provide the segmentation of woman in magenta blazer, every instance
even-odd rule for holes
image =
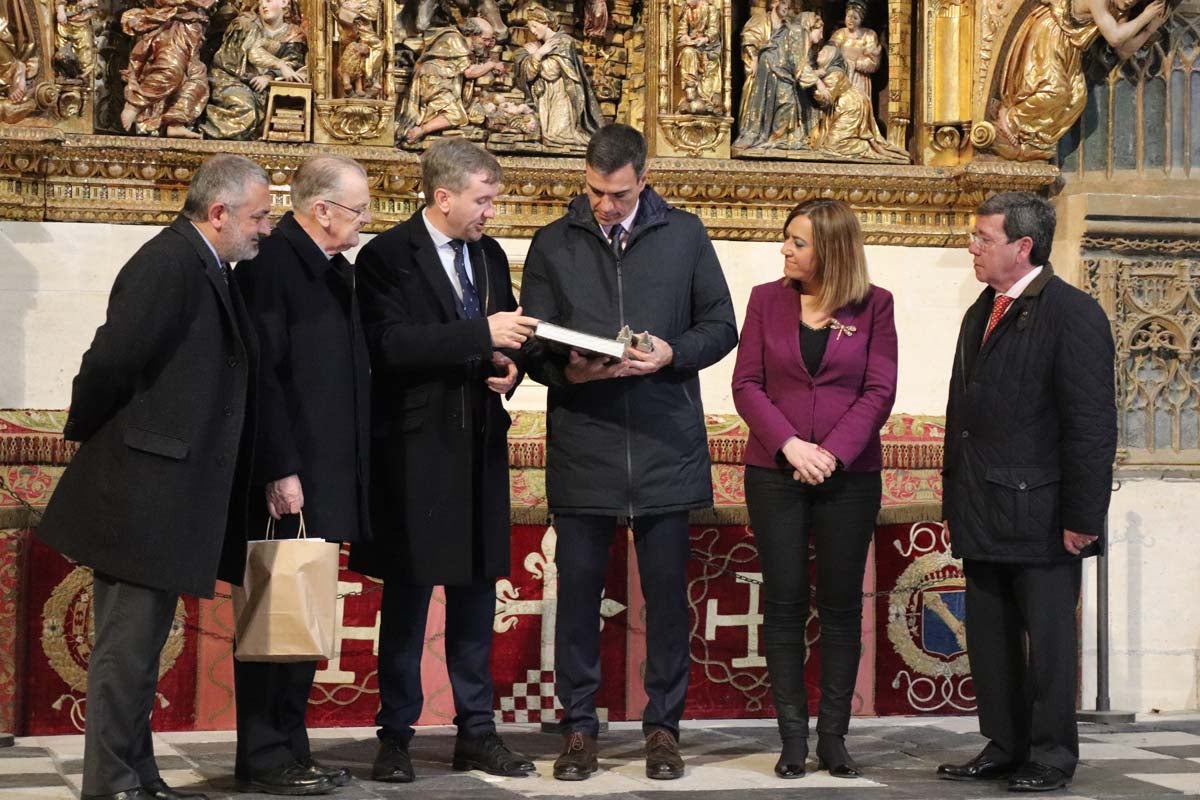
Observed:
[[[783,749],[774,771],[781,778],[803,777],[807,755],[808,713],[804,679],[805,631],[809,610],[808,542],[816,543],[816,603],[821,626],[817,765],[837,777],[855,778],[861,773],[844,747],[861,649],[862,585],[867,554],[881,500],[881,430],[894,402],[897,370],[897,345],[891,293],[869,283],[861,229],[852,209],[838,200],[816,199],[798,205],[784,222],[783,278],[752,289],[738,350],[732,385],[735,405],[751,431],[745,453],[745,499],[762,566],[765,603],[763,638]]]

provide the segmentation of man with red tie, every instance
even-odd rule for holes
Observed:
[[[1073,776],[1079,753],[1075,713],[1078,650],[1075,613],[1080,591],[1082,558],[1101,552],[1117,437],[1113,372],[1114,347],[1108,318],[1094,299],[1055,276],[1048,260],[1055,227],[1055,211],[1045,200],[1030,193],[1008,192],[989,199],[979,207],[970,247],[977,279],[987,285],[963,319],[955,355],[947,408],[943,506],[955,557],[962,558],[966,584],[966,630],[982,735],[989,740],[982,752],[967,763],[940,765],[938,777],[954,780],[1007,780],[1011,791],[1042,791],[1064,787]]]

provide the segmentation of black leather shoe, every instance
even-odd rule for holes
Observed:
[[[963,764],[942,764],[937,769],[937,778],[960,781],[975,780],[987,780],[1006,779],[1010,777],[1014,770],[1014,764],[997,762],[981,754]]]
[[[566,781],[584,780],[598,770],[597,745],[595,738],[579,731],[574,731],[564,735],[563,749],[553,766],[553,775],[555,779]]]
[[[259,792],[275,795],[298,796],[323,795],[333,792],[336,788],[328,778],[314,773],[306,766],[296,761],[292,761],[273,769],[260,772],[247,772],[238,777],[239,789],[246,791]]]
[[[477,769],[494,775],[510,777],[524,777],[535,771],[535,766],[531,760],[510,750],[497,733],[491,732],[479,737],[457,737],[452,764],[453,770],[462,771]]]
[[[774,772],[777,777],[784,779],[795,779],[804,777],[806,773],[806,763],[808,751],[807,737],[794,737],[783,740],[781,754],[774,768]]]
[[[299,759],[299,763],[306,767],[315,774],[323,775],[331,781],[335,786],[340,787],[348,785],[353,777],[347,767],[331,767],[318,762],[310,756],[305,759]]]
[[[183,791],[175,789],[169,786],[161,778],[155,781],[144,783],[142,790],[157,800],[208,800],[208,796],[204,793]]]
[[[380,740],[380,746],[372,768],[371,779],[377,781],[396,783],[410,783],[414,781],[415,775],[407,743],[399,739],[385,738]]]
[[[843,736],[819,736],[817,748],[818,762],[818,769],[827,770],[832,777],[852,779],[861,777],[862,773],[860,769],[847,752]]]
[[[646,774],[648,778],[660,780],[680,779],[684,773],[684,763],[679,751],[677,742],[671,733],[663,729],[656,729],[646,737]]]
[[[1021,766],[1017,771],[1013,773],[1008,783],[1008,791],[1031,792],[1049,791],[1066,787],[1072,777],[1060,769],[1052,766],[1033,762]]]
[[[153,796],[140,787],[115,793],[107,794],[85,794],[81,795],[81,800],[153,800]]]

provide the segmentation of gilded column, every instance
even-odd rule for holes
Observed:
[[[974,14],[972,4],[966,0],[921,0],[921,16],[925,32],[920,53],[922,119],[918,130],[918,144],[924,164],[944,166],[962,163],[970,158],[971,104]]]

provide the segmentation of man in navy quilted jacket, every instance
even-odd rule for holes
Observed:
[[[1028,192],[1000,193],[979,206],[970,246],[976,278],[987,286],[965,314],[956,349],[947,410],[943,507],[955,557],[962,558],[966,584],[966,631],[981,732],[989,741],[979,756],[964,764],[939,766],[939,777],[955,780],[1007,779],[1011,791],[1041,791],[1061,788],[1070,781],[1078,760],[1078,735],[1075,720],[1078,646],[1075,612],[1079,597],[1083,557],[1101,552],[1117,438],[1114,381],[1114,347],[1108,317],[1093,298],[1054,275],[1048,260],[1055,227],[1055,211],[1045,200]]]

